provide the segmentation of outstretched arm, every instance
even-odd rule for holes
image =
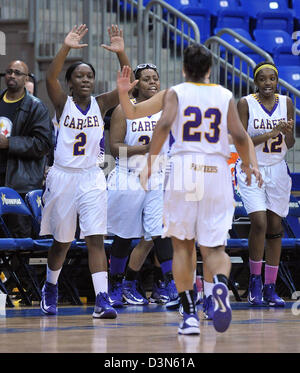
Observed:
[[[66,94],[62,88],[60,83],[58,79],[59,75],[62,70],[65,60],[69,52],[72,48],[77,49],[85,48],[88,44],[80,44],[80,42],[85,35],[89,31],[85,24],[78,26],[74,26],[72,30],[67,35],[62,46],[53,60],[49,66],[46,76],[46,85],[48,94],[55,108],[57,114],[57,118],[59,119],[63,108],[67,98]]]
[[[120,156],[122,152],[119,150],[123,149],[123,155],[125,152],[127,157],[131,157],[132,155],[141,154],[143,155],[147,153],[149,149],[149,144],[142,144],[131,146],[124,143],[125,139],[127,127],[126,119],[120,105],[118,105],[114,111],[111,117],[110,124],[109,138],[110,150],[111,153],[115,158]]]
[[[125,50],[123,35],[123,31],[117,25],[113,25],[108,28],[108,32],[110,39],[110,45],[102,44],[101,46],[108,51],[116,53],[118,58],[121,69],[126,65],[130,65],[130,62]],[[118,93],[117,89],[100,95],[96,97],[98,103],[101,110],[102,117],[107,111],[112,108],[119,104],[119,100]],[[131,76],[131,80],[133,80],[133,73]]]
[[[159,154],[170,132],[173,123],[175,119],[177,114],[178,104],[178,100],[177,95],[175,91],[171,89],[172,90],[167,90],[164,99],[163,112],[155,127],[150,145],[150,147],[146,166],[143,170],[140,175],[140,182],[144,189],[148,189],[146,188],[148,179],[151,175],[153,167],[157,157]]]
[[[165,90],[159,92],[153,96],[149,99],[137,104],[133,104],[130,100],[128,93],[133,87],[137,84],[138,80],[136,80],[131,84],[130,79],[131,70],[129,66],[124,66],[121,72],[122,73],[118,72],[117,80],[117,84],[119,96],[120,103],[125,114],[126,118],[133,119],[144,117],[150,115],[157,113],[162,110],[164,96],[166,92]]]

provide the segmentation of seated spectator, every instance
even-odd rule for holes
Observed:
[[[5,72],[5,81],[7,88],[0,95],[0,185],[9,187],[14,189],[24,198],[26,193],[32,190],[42,188],[43,177],[48,153],[51,148],[52,144],[51,119],[47,108],[43,102],[29,94],[25,88],[25,84],[28,80],[28,67],[23,61],[18,60],[10,62]],[[14,237],[27,237],[31,236],[31,221],[29,217],[7,215],[6,221]]]

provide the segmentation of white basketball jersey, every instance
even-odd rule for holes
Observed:
[[[89,168],[94,166],[99,162],[99,158],[104,157],[104,124],[98,104],[95,97],[91,97],[91,103],[84,113],[81,108],[75,104],[72,97],[68,96],[64,109],[58,124],[58,130],[56,136],[56,141],[54,157],[54,163],[60,166],[75,168]]]
[[[246,97],[248,105],[249,111],[248,130],[250,137],[254,137],[269,132],[278,125],[281,120],[287,121],[287,109],[286,96],[276,94],[274,108],[269,112],[260,101],[257,94],[251,94]],[[268,166],[279,162],[284,158],[287,151],[287,147],[285,143],[285,136],[281,133],[277,136],[270,139],[264,143],[255,146],[256,155],[259,166]]]
[[[181,153],[194,152],[208,154],[218,154],[227,158],[230,154],[227,125],[227,115],[229,102],[232,97],[232,93],[220,85],[186,82],[170,88],[176,92],[178,99],[178,109],[176,117],[171,130],[175,140],[170,152],[171,156]]]
[[[160,118],[162,112],[161,111],[157,113],[146,117],[130,120],[131,119],[126,119],[127,128],[124,143],[130,146],[140,145],[144,145],[149,144],[152,138],[153,132],[155,127],[157,123]],[[147,158],[147,154],[145,155],[135,155],[131,156],[128,160],[128,168],[138,170],[142,169],[146,163]],[[168,154],[170,148],[173,142],[171,134],[170,134],[164,144],[160,154]],[[117,160],[117,164],[121,165],[121,161]],[[132,102],[136,102],[133,99]]]

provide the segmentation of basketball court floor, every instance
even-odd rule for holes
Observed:
[[[176,331],[181,318],[177,310],[168,311],[163,305],[150,304],[146,306],[126,306],[118,311],[118,316],[115,320],[92,319],[93,305],[77,306],[60,306],[57,316],[46,316],[42,314],[38,306],[8,308],[0,313],[0,353],[129,353],[163,353],[167,354],[186,353],[300,353],[300,301],[288,301],[285,308],[279,309],[262,307],[258,308],[249,307],[248,302],[232,302],[233,316],[232,322],[228,330],[221,334],[216,332],[211,321],[201,320],[201,336],[179,336]],[[202,314],[201,305],[198,310],[200,318]]]

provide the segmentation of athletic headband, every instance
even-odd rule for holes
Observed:
[[[268,68],[273,69],[276,73],[278,77],[278,71],[276,67],[270,64],[264,64],[260,66],[255,72],[254,78],[255,78],[259,71],[264,68]]]

